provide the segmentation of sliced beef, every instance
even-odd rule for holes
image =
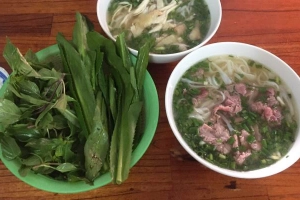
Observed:
[[[226,90],[231,93],[234,92],[234,84],[229,84],[231,85],[226,85]]]
[[[236,85],[235,83],[235,88],[236,92],[244,96],[247,94],[247,89],[245,84],[243,83],[237,83]]]
[[[266,119],[269,122],[274,122],[278,124],[281,124],[281,120],[282,116],[281,112],[277,109],[276,108],[272,108],[266,104],[264,104],[260,101],[259,101],[251,104],[250,106],[252,110],[252,111],[256,112],[263,115],[261,116]]]
[[[271,107],[278,105],[279,102],[278,101],[275,96],[271,96],[267,98],[267,105]]]
[[[199,134],[203,139],[206,142],[210,144],[212,144],[216,142],[217,138],[214,133],[214,129],[206,124],[203,124],[199,129]]]
[[[260,113],[262,113],[263,109],[264,111],[265,105],[260,101],[256,102],[254,102],[250,104],[250,106],[252,110],[252,111]]]
[[[238,148],[239,146],[238,136],[235,134],[233,136],[235,141],[234,142],[232,146],[234,148]]]
[[[261,149],[261,143],[257,141],[254,141],[254,142],[250,144],[251,148],[256,151],[262,150]]]
[[[215,107],[213,113],[216,114],[218,110],[222,111],[227,112],[232,115],[233,115],[241,111],[242,109],[241,103],[241,99],[240,99],[239,95],[230,95],[226,90],[224,93],[226,97],[225,101],[221,104]]]
[[[217,150],[224,154],[226,154],[230,152],[231,148],[232,147],[225,142],[230,138],[230,137],[228,129],[225,128],[224,124],[220,122],[216,122],[214,125],[210,126],[206,124],[203,124],[199,129],[199,136],[202,137],[204,142],[211,144],[215,146]]]
[[[248,99],[249,104],[253,103],[253,102],[258,95],[259,93],[258,89],[254,88],[250,89],[252,90],[248,90],[247,94],[245,95]]]
[[[199,99],[203,99],[207,97],[209,93],[209,91],[207,89],[203,88],[202,88],[199,95],[197,97],[198,101]]]
[[[274,122],[278,124],[281,124],[281,120],[282,116],[281,112],[279,110],[270,108],[271,107],[266,106],[266,108],[264,110],[263,115],[268,122]]]
[[[240,144],[247,147],[249,145],[247,141],[247,137],[250,135],[246,130],[242,130],[241,133],[240,137],[239,135]]]
[[[209,91],[207,89],[203,88],[201,89],[200,90],[199,96],[198,94],[194,99],[193,97],[192,101],[194,106],[197,107],[200,105],[202,100],[206,98],[209,94]]]
[[[243,130],[242,129],[241,134],[239,137],[241,145],[246,146],[244,147],[250,148],[257,151],[261,149],[261,141],[260,143],[261,139],[261,135],[255,134],[255,141],[253,141],[253,142],[249,144],[247,140],[247,138],[250,134],[245,130]]]
[[[244,119],[243,117],[235,117],[234,119],[234,123],[239,123],[245,120]]]
[[[262,140],[262,136],[258,128],[258,125],[254,125],[253,127],[254,133],[256,140],[260,142]]]
[[[224,124],[219,121],[218,122],[213,125],[213,126],[215,133],[216,137],[223,142],[226,142],[230,137],[229,131],[224,125]]]
[[[276,92],[274,88],[268,88],[267,91],[267,102],[266,102],[268,106],[272,107],[276,105],[278,105],[279,102],[278,101],[276,98]]]
[[[204,74],[204,71],[201,67],[199,70],[195,72],[193,76],[195,76],[199,78],[202,78]]]
[[[226,129],[224,125],[220,123],[215,123],[212,127],[207,125],[208,124],[203,124],[199,129],[199,133],[200,137],[202,137],[205,142],[216,145],[227,141],[230,137],[228,129]]]
[[[274,96],[276,92],[275,93],[275,89],[270,87],[270,88],[267,89],[267,94],[270,98],[270,96]]]
[[[231,96],[226,90],[224,93],[227,98],[225,99],[224,104],[226,106],[227,106],[231,107],[232,111],[231,112],[235,114],[241,111],[242,109],[240,96],[238,95],[233,95]]]
[[[229,106],[225,106],[221,104],[219,105],[214,108],[214,112],[212,113],[216,114],[218,110],[219,112],[219,110],[222,111],[223,111],[231,113],[232,112],[232,108]]]
[[[228,154],[231,150],[232,148],[229,144],[225,143],[221,143],[223,144],[216,145],[216,149],[223,154]]]
[[[247,152],[241,152],[237,151],[234,157],[235,160],[237,164],[242,165],[248,156],[249,157],[251,155],[251,151],[249,150],[245,151]]]

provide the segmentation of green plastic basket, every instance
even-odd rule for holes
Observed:
[[[25,177],[20,176],[18,170],[20,166],[20,162],[16,160],[12,161],[9,161],[3,158],[2,153],[0,147],[0,156],[2,161],[7,168],[17,177],[21,180],[30,185],[34,187],[45,191],[57,193],[74,193],[83,192],[98,188],[110,183],[111,179],[110,173],[103,174],[94,181],[94,185],[89,185],[82,181],[78,182],[68,182],[55,180],[45,176],[31,172]],[[149,73],[147,71],[145,78],[144,88],[145,106],[145,128],[144,133],[139,143],[135,149],[132,154],[131,167],[133,167],[141,158],[146,151],[150,144],[154,136],[156,129],[158,121],[159,113],[159,104],[157,91],[154,83]],[[41,61],[46,62],[50,61],[57,65],[61,65],[61,59],[59,53],[58,45],[54,45],[37,52],[37,56]],[[3,86],[0,91],[0,97],[3,97],[5,91],[7,86],[8,79]],[[132,57],[133,62],[135,62],[135,57]]]

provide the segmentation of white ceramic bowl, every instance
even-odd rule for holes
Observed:
[[[198,156],[187,144],[177,129],[173,116],[172,103],[174,90],[177,83],[184,73],[186,71],[194,64],[211,56],[224,55],[229,55],[244,56],[260,63],[268,67],[277,74],[278,74],[291,90],[295,102],[300,102],[300,94],[297,86],[300,85],[300,77],[294,72],[292,68],[279,58],[267,51],[255,46],[241,43],[227,42],[222,43],[215,43],[199,48],[182,59],[175,68],[170,77],[167,84],[165,98],[165,106],[168,120],[172,130],[177,139],[187,152],[198,161],[207,167],[222,174],[239,178],[261,178],[276,174],[288,168],[298,160],[300,156],[300,132],[299,128],[300,122],[298,117],[297,121],[298,125],[295,141],[288,153],[276,163],[265,168],[251,171],[242,172],[221,168],[210,163]],[[295,110],[299,117],[300,110],[299,105],[296,105]]]
[[[155,63],[167,63],[177,61],[179,60],[189,53],[200,47],[204,45],[213,37],[217,30],[220,24],[222,15],[222,10],[220,0],[205,0],[208,7],[210,11],[211,17],[211,22],[210,27],[207,34],[201,43],[196,46],[195,47],[182,52],[170,54],[155,54],[151,53],[150,56],[150,62]],[[98,0],[97,5],[97,16],[100,24],[105,33],[113,40],[115,41],[109,30],[107,22],[107,10],[111,1],[112,0]],[[135,55],[137,55],[137,50],[130,48],[129,48],[131,52]]]

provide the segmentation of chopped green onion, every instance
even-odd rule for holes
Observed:
[[[262,139],[262,145],[265,149],[267,146],[267,141],[264,139]]]
[[[236,169],[236,163],[235,162],[231,162],[231,167],[232,169]]]
[[[247,140],[247,142],[251,144],[252,143],[256,140],[255,136],[253,135],[249,135],[246,140]]]
[[[232,145],[235,141],[234,137],[230,137],[227,141],[228,144]]]
[[[277,76],[276,75],[275,81],[277,84],[281,84],[281,79]]]

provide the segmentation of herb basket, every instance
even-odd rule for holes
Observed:
[[[43,175],[37,174],[31,171],[24,177],[20,176],[18,171],[21,164],[18,160],[9,161],[3,158],[2,153],[0,147],[0,157],[5,166],[17,177],[21,180],[30,185],[34,187],[45,191],[57,193],[74,193],[83,192],[98,188],[110,183],[111,181],[111,176],[109,172],[102,175],[95,180],[93,185],[89,185],[82,181],[76,182],[68,182],[55,180],[49,177]],[[131,167],[133,167],[141,158],[146,151],[150,144],[152,140],[157,127],[159,111],[159,105],[157,91],[154,83],[149,73],[147,71],[146,73],[144,85],[144,97],[145,105],[144,103],[145,113],[145,123],[144,132],[142,137],[139,143],[134,150],[132,154]],[[61,60],[58,47],[57,45],[52,45],[40,51],[36,54],[39,60],[46,62],[50,61],[56,65],[61,65]],[[4,84],[0,91],[0,97],[3,97],[7,86],[7,84]],[[135,57],[132,56],[132,61],[135,62]],[[6,83],[10,80],[8,79]]]

